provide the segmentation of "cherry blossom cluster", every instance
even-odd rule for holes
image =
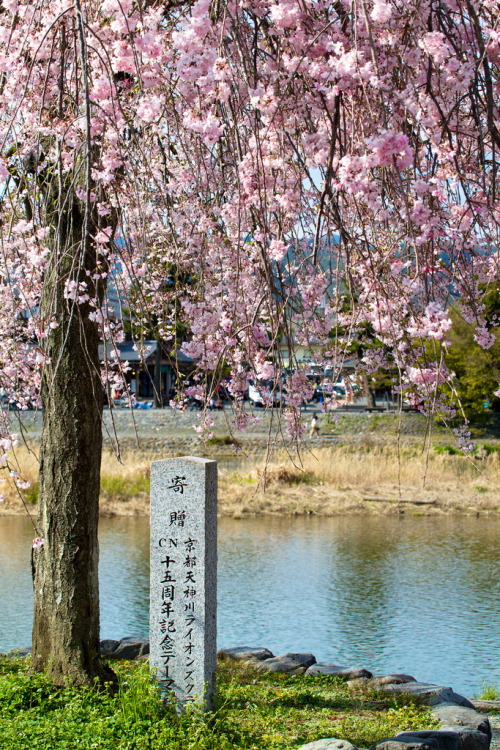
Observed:
[[[230,371],[237,429],[249,422],[241,404],[249,381],[257,381],[270,397],[281,390],[285,423],[292,441],[302,437],[301,405],[311,395],[307,372],[296,358],[299,345],[317,367],[330,367],[336,375],[360,347],[359,365],[369,370],[384,367],[400,373],[400,386],[411,401],[431,410],[445,392],[453,394],[453,376],[445,365],[450,306],[459,304],[482,348],[494,343],[481,298],[484,285],[498,285],[500,204],[498,187],[500,38],[496,23],[500,3],[459,0],[364,0],[359,3],[324,0],[199,0],[169,4],[148,0],[4,0],[0,17],[0,178],[3,184],[0,212],[0,333],[1,387],[21,409],[37,403],[48,337],[57,335],[60,304],[98,324],[103,341],[116,347],[125,318],[138,339],[158,337],[196,360],[199,375],[191,393],[205,401],[221,375]],[[107,388],[125,376],[126,366],[109,357],[103,364],[103,381]],[[62,237],[62,216],[73,209],[83,217],[79,237]],[[9,415],[2,414],[0,439],[10,440]],[[211,432],[206,418],[200,431]],[[126,312],[118,316],[116,300]]]

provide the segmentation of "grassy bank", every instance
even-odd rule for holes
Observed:
[[[374,442],[368,437],[361,441],[303,450],[300,456],[277,452],[273,454],[265,470],[262,454],[246,462],[245,469],[227,470],[221,460],[219,478],[219,509],[221,514],[237,516],[259,513],[283,514],[402,513],[494,512],[500,508],[498,489],[500,481],[500,454],[497,443],[483,444],[472,458],[465,457],[446,444],[436,444],[427,452],[423,452],[420,441],[408,439],[401,442]],[[163,451],[160,455],[149,452],[126,452],[120,464],[111,452],[104,453],[102,468],[101,511],[102,515],[126,515],[147,514],[149,507],[149,465],[151,460],[167,457],[168,452]],[[37,463],[35,454],[20,448],[16,454],[20,473],[31,481],[32,486],[23,492],[25,502],[34,506],[37,500]],[[12,484],[5,486],[6,501],[0,506],[0,513],[16,513],[22,511],[22,503]],[[199,452],[217,459],[222,447],[216,445]]]
[[[418,443],[409,441],[398,447],[393,444],[379,445],[367,440],[361,444],[351,445],[347,444],[305,452],[293,462],[286,454],[277,455],[264,472],[263,466],[257,466],[247,472],[221,472],[221,511],[238,515],[263,512],[274,513],[306,513],[330,515],[341,513],[368,513],[372,514],[410,512],[419,513],[476,512],[495,511],[500,508],[500,498],[498,492],[500,476],[500,454],[495,450],[484,450],[473,460],[455,453],[446,446],[436,446],[425,454]]]
[[[216,709],[213,714],[203,715],[195,710],[179,718],[162,707],[150,682],[147,663],[112,663],[120,679],[120,690],[115,696],[78,688],[61,689],[52,687],[43,675],[30,675],[24,660],[2,660],[0,664],[0,747],[12,750],[76,750],[192,750],[229,750],[234,747],[249,750],[290,750],[310,741],[326,737],[336,737],[349,740],[359,747],[367,747],[404,729],[425,729],[437,726],[428,708],[417,704],[408,696],[381,698],[374,694],[354,694],[338,679],[324,676],[317,678],[259,673],[240,664],[220,663],[218,669],[218,693]]]

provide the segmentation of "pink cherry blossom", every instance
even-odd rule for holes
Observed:
[[[391,18],[392,14],[392,8],[391,4],[386,2],[382,2],[382,0],[375,0],[370,16],[374,21],[382,23],[386,22]]]
[[[465,0],[433,6],[415,1],[369,0],[364,4],[262,0],[242,6],[230,0],[199,0],[181,9],[127,0],[83,3],[83,48],[78,34],[76,6],[64,0],[8,0],[0,17],[1,134],[0,178],[5,194],[1,207],[0,308],[0,381],[9,399],[23,409],[38,403],[50,336],[61,330],[57,304],[44,318],[40,312],[57,244],[54,219],[45,202],[43,185],[67,185],[66,206],[80,213],[89,232],[72,248],[73,260],[59,266],[62,305],[96,324],[103,341],[117,349],[125,333],[117,307],[131,310],[139,342],[155,324],[154,335],[196,360],[197,394],[205,399],[222,371],[230,373],[235,427],[250,424],[241,407],[249,381],[258,378],[283,386],[284,416],[290,440],[303,436],[302,409],[312,389],[296,353],[338,376],[369,330],[377,345],[365,348],[360,366],[372,371],[382,367],[401,372],[400,387],[425,410],[449,415],[456,404],[445,352],[452,301],[475,329],[475,340],[486,349],[494,343],[483,305],[483,285],[499,283],[500,194],[491,160],[499,151],[495,111],[487,109],[500,93],[500,37],[488,4],[476,3],[477,24]],[[103,385],[126,381],[127,364],[115,356],[103,362]],[[12,429],[8,413],[2,412],[0,434],[2,456],[9,454]],[[202,416],[202,436],[212,432]],[[176,341],[179,328],[186,332],[184,342]]]

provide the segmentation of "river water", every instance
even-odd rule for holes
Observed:
[[[289,651],[312,651],[318,660],[365,667],[377,674],[406,671],[420,680],[443,683],[471,697],[484,681],[500,683],[500,612],[499,545],[500,521],[492,517],[400,517],[347,516],[330,518],[314,517],[261,517],[240,520],[224,518],[219,520],[218,619],[218,643],[221,648],[240,645],[265,646],[277,654]],[[100,520],[101,637],[106,638],[148,634],[149,560],[149,528],[147,518],[113,518]],[[0,516],[0,652],[31,643],[32,598],[30,572],[32,529],[25,518]]]

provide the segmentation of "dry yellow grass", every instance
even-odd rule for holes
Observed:
[[[494,452],[472,462],[462,455],[437,455],[433,449],[427,455],[413,443],[402,444],[399,456],[395,446],[380,446],[367,443],[361,446],[342,446],[306,451],[292,460],[288,454],[275,454],[265,470],[263,464],[253,464],[244,472],[220,470],[219,508],[221,513],[237,516],[255,513],[291,514],[388,513],[412,512],[417,513],[476,512],[493,512],[500,508],[500,453]],[[147,513],[149,508],[149,461],[166,456],[142,453],[125,453],[120,464],[112,453],[104,452],[102,471],[101,513],[107,515],[131,515]],[[19,448],[13,458],[22,477],[31,480],[32,487],[22,492],[28,504],[35,505],[37,492],[37,457],[23,448]],[[19,513],[23,505],[10,479],[4,484],[3,493],[7,499],[0,507],[0,513]]]
[[[485,459],[476,460],[460,455],[437,454],[432,448],[428,453],[414,443],[402,445],[399,451],[395,445],[376,445],[368,443],[361,446],[341,446],[334,448],[322,448],[312,451],[305,451],[292,461],[285,453],[278,454],[268,470],[271,481],[276,481],[276,465],[284,467],[300,482],[300,477],[314,477],[316,481],[337,485],[352,485],[358,487],[374,488],[382,484],[395,484],[402,483],[421,487],[425,484],[433,486],[441,482],[471,481],[475,483],[484,475],[485,480],[498,481],[500,477],[500,453],[494,452]],[[262,467],[256,470],[262,472]]]
[[[500,455],[496,452],[487,457],[471,461],[463,456],[436,454],[433,449],[427,454],[409,444],[402,447],[399,453],[394,446],[377,446],[325,448],[304,453],[292,463],[287,455],[278,455],[268,467],[257,466],[246,474],[221,471],[220,510],[224,513],[242,514],[258,512],[335,514],[340,513],[398,513],[409,508],[411,512],[440,513],[453,511],[472,512],[497,510],[500,506]]]
[[[163,452],[161,456],[145,453],[137,454],[133,453],[125,454],[119,462],[113,452],[105,451],[102,458],[101,471],[101,512],[107,515],[133,515],[147,512],[149,505],[149,489],[150,461],[165,456]],[[38,464],[37,451],[30,451],[23,447],[18,447],[12,457],[12,468],[18,471],[22,478],[29,481],[31,485],[29,489],[21,492],[28,506],[36,507],[38,492]],[[8,477],[0,490],[6,499],[0,507],[1,514],[17,513],[23,509],[21,499],[12,479]]]

